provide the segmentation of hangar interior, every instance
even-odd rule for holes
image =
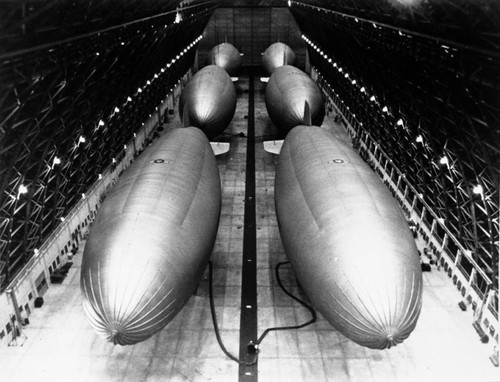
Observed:
[[[344,0],[340,1],[139,1],[63,2],[52,0],[17,2],[0,0],[0,308],[1,374],[18,381],[37,374],[62,379],[70,373],[78,380],[291,380],[403,380],[491,380],[498,371],[498,302],[500,127],[500,5],[495,1]],[[171,324],[154,338],[137,345],[122,348],[103,343],[87,326],[80,305],[79,268],[86,235],[109,188],[138,155],[163,132],[179,125],[178,98],[190,77],[205,64],[208,51],[221,42],[231,42],[242,54],[242,73],[235,85],[238,97],[236,113],[221,141],[232,143],[228,155],[217,158],[223,189],[223,204],[218,235],[213,254],[215,307],[227,349],[241,359],[255,357],[245,352],[247,340],[269,327],[292,325],[307,321],[307,312],[282,294],[273,271],[277,263],[286,259],[274,215],[273,187],[276,158],[262,149],[262,141],[278,137],[265,112],[261,65],[262,52],[277,40],[288,44],[297,55],[297,66],[311,75],[323,92],[327,106],[326,125],[338,126],[397,198],[433,270],[424,273],[424,298],[421,322],[407,341],[391,350],[371,351],[349,342],[322,318],[310,329],[269,334],[254,366],[239,365],[225,356],[216,342],[210,314],[207,273],[194,296]],[[255,156],[253,174],[256,224],[246,222],[249,147]],[[241,326],[240,315],[245,308],[241,290],[254,283],[255,322]],[[246,231],[253,226],[255,270],[245,271]],[[290,269],[284,268],[284,284],[305,298]],[[60,274],[66,263],[66,281]]]

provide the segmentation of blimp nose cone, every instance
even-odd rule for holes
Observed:
[[[389,345],[388,347],[392,346],[394,342],[394,339],[393,334],[392,336],[391,334],[387,336],[387,341]]]
[[[408,337],[412,330],[405,330],[408,328],[396,328],[394,329],[383,330],[379,332],[375,331],[368,335],[367,335],[361,340],[355,341],[359,344],[373,349],[387,349],[397,345],[401,343]]]
[[[108,341],[114,344],[114,345],[118,344],[123,345],[127,343],[126,339],[126,335],[121,331],[116,329],[112,329],[108,338]]]
[[[82,270],[81,284],[83,295],[83,307],[89,322],[99,336],[115,344],[124,345],[134,344],[150,337],[159,331],[173,319],[179,304],[178,298],[180,293],[176,286],[178,281],[172,273],[144,259],[145,256],[136,256],[136,260],[123,256],[120,263],[113,263],[113,267],[105,265],[99,262]]]
[[[147,338],[147,337],[141,335],[136,332],[130,328],[124,328],[114,329],[111,327],[106,327],[102,335],[107,341],[112,343],[115,345],[131,345],[141,341]]]
[[[174,316],[173,305],[175,301],[172,290],[164,285],[150,285],[151,289],[143,291],[140,296],[133,294],[122,296],[100,292],[101,296],[90,293],[83,302],[84,311],[92,327],[102,337],[113,344],[130,345],[145,340],[163,328]]]
[[[88,300],[84,300],[83,305],[86,315],[91,325],[99,336],[116,345],[131,345],[145,340],[163,328],[174,316],[174,312],[171,307],[175,300],[171,298],[170,293],[159,288],[152,298],[145,297],[137,301],[133,299],[121,301],[102,301],[90,298],[91,302]]]
[[[421,308],[421,299],[422,291],[421,274],[417,268],[414,273],[411,269],[403,273],[398,281],[396,277],[400,272],[388,272],[382,277],[372,277],[367,273],[362,277],[351,273],[349,278],[344,279],[345,283],[332,293],[333,298],[330,302],[329,307],[323,314],[338,330],[359,345],[374,349],[386,349],[403,342],[411,334],[417,323]]]
[[[380,342],[382,346],[381,349],[388,349],[401,343],[407,338],[409,334],[407,335],[402,335],[402,333],[397,333],[393,334],[390,334],[386,336],[385,340]]]

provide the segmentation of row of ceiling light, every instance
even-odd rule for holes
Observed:
[[[322,57],[336,69],[340,73],[344,72],[342,67],[341,67],[318,46],[306,36],[302,35],[302,39],[313,49]],[[368,94],[365,87],[360,85],[356,79],[350,79],[350,75],[346,72],[344,75],[344,78],[349,81],[352,86],[357,87],[360,92]],[[473,185],[472,193],[483,196],[483,187],[479,184],[474,186]],[[449,161],[447,156],[443,155],[439,160],[439,164],[446,165],[449,170],[450,168]],[[416,137],[415,141],[427,147],[427,146],[424,142],[423,136],[420,134]],[[407,130],[404,121],[400,118],[395,124]],[[388,115],[392,115],[389,110],[387,106],[383,106],[381,110]],[[380,106],[373,94],[369,99],[373,102]],[[331,90],[336,94],[335,90],[331,88],[329,84],[328,85]],[[344,103],[342,99],[339,97],[340,101]],[[349,107],[346,104],[346,106],[349,111]],[[362,126],[361,122],[358,123]],[[355,114],[352,115],[355,117]]]
[[[136,97],[146,88],[150,85],[164,73],[168,69],[174,64],[185,54],[191,49],[196,46],[196,44],[204,37],[201,35],[189,44],[165,65],[165,67],[161,68],[159,72],[154,74],[150,80],[147,80],[143,87],[138,87],[137,92],[131,97],[129,95],[123,105],[123,106],[132,101],[132,97]],[[109,118],[110,120],[116,114],[120,112],[119,107],[115,107],[112,113]],[[105,123],[101,118],[97,124],[95,130],[97,130],[101,127],[105,125]]]
[[[185,54],[197,44],[204,36],[200,35],[183,49],[158,72],[154,74],[150,80],[147,80],[143,88],[139,87],[133,97],[135,97],[142,93],[143,89],[147,87],[168,69],[174,64]],[[28,188],[22,183],[18,188],[17,197],[11,196],[14,199],[19,199],[21,195],[28,193]],[[87,140],[85,136],[81,135],[80,134],[74,148],[78,148],[81,144],[86,143]],[[49,168],[53,169],[57,165],[61,164],[61,160],[58,156],[54,156],[52,164]],[[96,123],[95,131],[106,125],[102,118]],[[108,119],[110,119],[120,112],[120,108],[116,106]],[[128,96],[123,106],[132,101],[132,97]],[[116,159],[112,157],[112,164],[116,163]],[[102,174],[99,174],[98,179],[102,179]],[[172,92],[174,88],[170,88],[168,93]],[[86,195],[82,193],[82,198],[85,199]],[[127,145],[124,145],[124,150],[127,150]],[[176,82],[180,84],[180,79]],[[63,221],[64,221],[64,218],[59,218]],[[135,132],[133,137],[136,137]]]
[[[302,34],[301,38],[307,42],[314,50],[336,69],[339,73],[343,73],[344,69],[340,66],[330,57],[318,46],[306,36]],[[360,85],[356,79],[351,79],[351,75],[347,72],[344,73],[344,78],[349,81],[352,86],[357,88],[362,93],[368,94],[365,87]],[[392,115],[387,106],[383,106],[381,110],[388,115]],[[370,96],[370,100],[378,105],[379,105],[374,95]],[[404,126],[404,123],[402,119],[399,119],[397,123],[398,126]]]
[[[191,43],[173,59],[166,65],[166,68],[170,68],[170,66],[174,64],[182,56],[196,44],[203,37],[201,35]],[[25,185],[21,184],[18,189],[17,199],[19,199],[20,195],[28,193],[28,189]],[[177,24],[184,20],[180,12],[176,12],[176,17],[174,23]],[[57,165],[61,163],[61,159],[55,156],[51,168],[52,170],[56,164]],[[80,136],[76,145],[78,147],[81,143],[85,143],[87,139],[83,136]],[[151,81],[147,80],[145,87],[151,84],[151,82],[159,77],[159,73],[156,73],[153,77]],[[97,124],[96,130],[105,125],[104,121],[100,119]],[[110,117],[111,118],[117,113],[121,110],[117,107],[115,107],[113,112]],[[132,97],[128,96],[125,104],[132,101]],[[142,92],[142,89],[139,87],[136,95]],[[85,199],[86,197],[85,193],[82,193],[82,199]],[[165,68],[163,68],[159,71],[164,74]],[[113,157],[112,161],[114,164],[117,160]],[[66,219],[62,217],[60,219],[63,223]],[[102,178],[102,174],[99,174],[99,180],[103,179]],[[100,56],[100,53],[96,51],[96,56]],[[35,249],[35,255],[38,253],[38,249]],[[121,42],[122,47],[126,43]],[[124,144],[124,149],[128,148]],[[171,88],[169,92],[170,92],[174,89]],[[136,135],[134,132],[134,138]],[[178,83],[181,81],[179,79]]]
[[[174,64],[185,54],[194,47],[204,37],[200,34],[195,40],[190,43],[165,65],[165,67],[161,68],[159,72],[154,74],[150,80],[147,80],[143,87],[138,87],[137,92],[131,97],[129,95],[123,105],[124,106],[133,100],[132,97],[135,97],[142,93],[144,89],[149,86],[164,73]],[[99,128],[105,126],[105,122],[101,119],[96,123],[95,131],[99,130]],[[120,112],[120,108],[116,106],[108,119],[110,119]],[[85,138],[81,135],[77,144],[85,142]],[[112,158],[114,164],[116,162],[115,158]],[[173,89],[173,88],[169,89],[169,94]],[[123,148],[126,149],[126,144]],[[177,83],[180,83],[180,78],[179,80]],[[149,116],[151,117],[151,113]],[[144,123],[141,124],[144,125]]]
[[[359,18],[355,16],[343,13],[338,12],[333,10],[322,7],[315,6],[315,5],[296,2],[288,0],[288,6],[291,7],[293,3],[306,7],[310,7],[319,12],[323,12],[337,15],[349,19],[353,20],[357,23],[361,22],[371,24],[374,29],[382,29],[383,27],[388,28],[395,30],[396,29],[386,25],[382,24],[378,24],[372,21],[365,19]],[[413,37],[407,31],[403,32],[399,29],[397,29],[398,35],[402,37],[411,38]],[[442,46],[448,54],[449,47],[443,44]],[[406,0],[411,2],[413,0]]]
[[[307,37],[304,35],[300,36],[321,56],[329,63],[340,73],[341,73],[345,70],[341,67],[318,46],[314,43]],[[356,79],[351,79],[351,76],[347,71],[344,75],[344,77],[352,86],[357,88],[361,93],[365,93],[368,97],[368,94],[365,87],[360,85]],[[401,127],[407,130],[404,122],[401,118],[397,121],[396,125]],[[381,110],[385,114],[392,115],[388,107],[384,105]],[[419,134],[416,138],[416,142],[423,144],[423,136]],[[376,99],[376,98],[373,94],[369,99],[369,100],[380,106]]]
[[[330,63],[333,67],[337,69],[339,73],[343,73],[343,68],[341,67],[335,62],[330,57],[308,38],[302,34],[302,38],[321,56]],[[349,81],[351,85],[357,87],[361,93],[365,93],[368,95],[364,86],[360,86],[355,79],[350,80],[350,76],[347,72],[344,74],[344,78]],[[420,134],[415,138],[415,142],[422,144],[423,146],[427,146],[425,145],[423,136]],[[403,120],[400,118],[396,123],[396,125],[401,127],[406,130],[408,130]],[[387,106],[383,106],[381,110],[385,114],[392,115]],[[373,94],[369,99],[370,101],[375,103],[380,106],[376,99],[376,98]]]

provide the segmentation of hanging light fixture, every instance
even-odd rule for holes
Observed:
[[[27,187],[22,184],[21,184],[18,189],[18,196],[22,194],[26,194],[28,191]]]
[[[475,185],[472,190],[474,194],[478,195],[482,195],[483,193],[483,188],[482,186],[478,184],[479,185]]]

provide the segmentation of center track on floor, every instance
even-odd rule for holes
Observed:
[[[247,145],[245,191],[244,229],[243,244],[242,275],[241,311],[240,326],[240,342],[239,357],[240,361],[249,362],[253,361],[254,355],[248,353],[247,346],[250,341],[254,341],[257,336],[257,272],[256,249],[256,213],[255,190],[255,122],[254,99],[254,77],[251,69],[248,74],[249,78],[249,94],[248,117]],[[239,365],[239,382],[257,382],[257,363],[251,366]]]

